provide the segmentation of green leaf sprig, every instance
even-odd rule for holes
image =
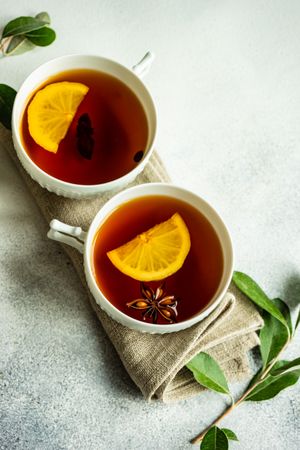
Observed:
[[[263,365],[250,382],[246,390],[238,400],[234,402],[232,395],[229,390],[225,375],[220,367],[214,359],[206,353],[202,352],[192,359],[187,365],[192,372],[196,380],[202,385],[214,391],[230,395],[232,403],[212,424],[193,439],[191,443],[195,444],[201,442],[200,450],[227,450],[229,446],[229,440],[237,440],[236,436],[231,430],[218,428],[217,424],[235,408],[244,401],[261,401],[270,399],[286,388],[295,384],[300,378],[300,357],[291,361],[279,360],[280,356],[290,343],[300,322],[300,310],[293,328],[289,307],[285,302],[279,298],[271,300],[252,278],[241,272],[234,272],[233,281],[240,290],[260,308],[264,321],[264,325],[260,332],[260,351]]]
[[[14,89],[9,86],[4,84],[0,84],[0,123],[2,123],[7,129],[11,129],[11,119],[13,106],[15,98],[15,97],[17,93]]]
[[[28,51],[32,49],[36,46],[48,46],[55,40],[56,34],[54,30],[48,26],[50,23],[50,15],[46,12],[41,12],[34,17],[24,16],[19,17],[11,21],[4,27],[0,41],[0,49],[4,56],[17,55]]]

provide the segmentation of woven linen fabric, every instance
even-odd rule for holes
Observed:
[[[206,351],[218,361],[230,381],[245,378],[249,372],[247,352],[258,344],[258,338],[255,332],[263,326],[262,318],[250,301],[232,286],[216,309],[207,317],[199,323],[185,330],[162,335],[143,333],[132,330],[112,320],[98,305],[88,290],[84,276],[82,255],[73,248],[63,245],[81,279],[87,290],[88,297],[96,314],[118,353],[128,373],[148,401],[157,398],[167,402],[183,399],[201,392],[203,388],[194,379],[191,373],[184,365],[201,351]],[[23,170],[14,150],[10,132],[0,126],[0,148],[8,152],[16,164],[25,182],[48,223],[54,218],[75,226],[80,226],[86,231],[100,208],[116,191],[103,194],[91,199],[77,200],[60,197],[42,188]],[[154,152],[147,166],[131,185],[152,182],[170,182],[169,177],[157,153]]]

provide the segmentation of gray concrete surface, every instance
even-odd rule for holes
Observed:
[[[103,1],[30,1],[20,0],[8,3],[0,0],[1,26],[15,16],[49,10],[58,36],[56,43],[49,47],[20,56],[0,60],[0,81],[18,87],[27,74],[44,61],[65,53],[88,52],[111,57],[130,66],[149,48],[158,55],[147,82],[157,102],[160,127],[158,142],[160,152],[175,182],[196,192],[209,200],[222,214],[232,232],[236,250],[236,267],[250,274],[273,296],[282,296],[293,307],[299,304],[300,268],[300,198],[298,185],[300,177],[300,3],[296,1],[232,1]],[[145,402],[124,370],[115,352],[93,314],[83,290],[71,265],[56,243],[45,240],[47,227],[7,155],[0,150],[0,448],[5,450],[112,449],[178,450],[191,448],[188,441],[224,409],[224,399],[211,393],[172,405]],[[232,444],[231,448],[247,450],[298,450],[300,446],[300,412],[299,389],[297,384],[269,402],[244,404],[224,421],[222,425],[235,429],[241,444]],[[299,335],[285,356],[291,358],[299,356]],[[237,395],[243,388],[243,384],[231,386]]]

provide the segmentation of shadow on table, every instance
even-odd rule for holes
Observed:
[[[9,294],[6,299],[11,303],[13,308],[22,319],[27,319],[30,326],[40,328],[40,333],[46,334],[46,329],[56,328],[54,335],[59,333],[59,326],[61,322],[62,332],[69,333],[69,341],[75,338],[73,350],[76,354],[76,347],[80,346],[80,341],[85,334],[84,327],[88,327],[90,332],[95,336],[95,340],[91,340],[91,352],[96,354],[100,359],[95,370],[101,372],[101,377],[105,376],[105,382],[112,385],[114,390],[118,390],[120,397],[125,397],[137,400],[142,400],[141,394],[129,376],[114,348],[93,311],[86,292],[77,276],[73,277],[70,273],[75,270],[62,250],[54,243],[47,245],[47,253],[43,242],[36,246],[26,247],[23,254],[17,251],[5,254],[5,262],[2,266]],[[70,331],[66,331],[63,327],[65,323],[70,323]],[[69,290],[66,281],[71,278],[72,284]],[[60,258],[60,264],[55,264],[56,260]],[[40,321],[48,321],[44,325]],[[83,327],[79,333],[77,329]],[[55,279],[55,286],[52,280]],[[74,325],[72,329],[72,320]]]
[[[300,305],[300,273],[295,272],[295,273],[290,276],[286,281],[284,284],[283,289],[283,299],[289,306],[292,312]]]

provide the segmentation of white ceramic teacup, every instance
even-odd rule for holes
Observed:
[[[157,121],[156,116],[156,112],[153,100],[148,90],[140,79],[149,69],[154,57],[152,53],[148,52],[131,70],[116,62],[99,56],[87,55],[69,55],[57,58],[42,65],[35,70],[29,75],[20,88],[15,99],[12,116],[12,133],[14,145],[18,156],[24,168],[34,180],[38,182],[41,186],[58,195],[73,198],[84,198],[93,196],[103,192],[118,189],[134,180],[137,175],[141,172],[147,163],[152,153],[156,134]],[[143,158],[130,172],[119,178],[105,183],[93,185],[83,185],[66,182],[52,176],[45,172],[33,162],[27,153],[22,143],[20,132],[20,126],[23,113],[30,96],[41,84],[54,75],[71,69],[88,69],[99,70],[115,77],[119,79],[129,87],[135,94],[139,100],[145,112],[148,123],[148,138]]]
[[[178,331],[189,327],[205,318],[220,302],[224,296],[232,277],[233,269],[233,250],[230,235],[223,221],[216,211],[203,199],[191,192],[171,184],[159,183],[151,183],[134,186],[119,193],[110,199],[99,211],[92,222],[87,232],[83,231],[80,227],[75,227],[62,223],[55,219],[50,224],[50,229],[48,233],[48,237],[72,246],[83,253],[85,274],[88,286],[98,305],[109,315],[115,320],[128,327],[139,331],[153,333],[166,333]],[[100,226],[112,212],[121,205],[131,200],[150,195],[162,195],[179,199],[191,205],[201,212],[207,219],[213,227],[218,237],[221,244],[223,255],[223,272],[221,280],[216,293],[205,308],[189,319],[181,322],[163,325],[143,322],[130,317],[116,308],[103,293],[97,284],[93,272],[93,244],[95,236]]]

